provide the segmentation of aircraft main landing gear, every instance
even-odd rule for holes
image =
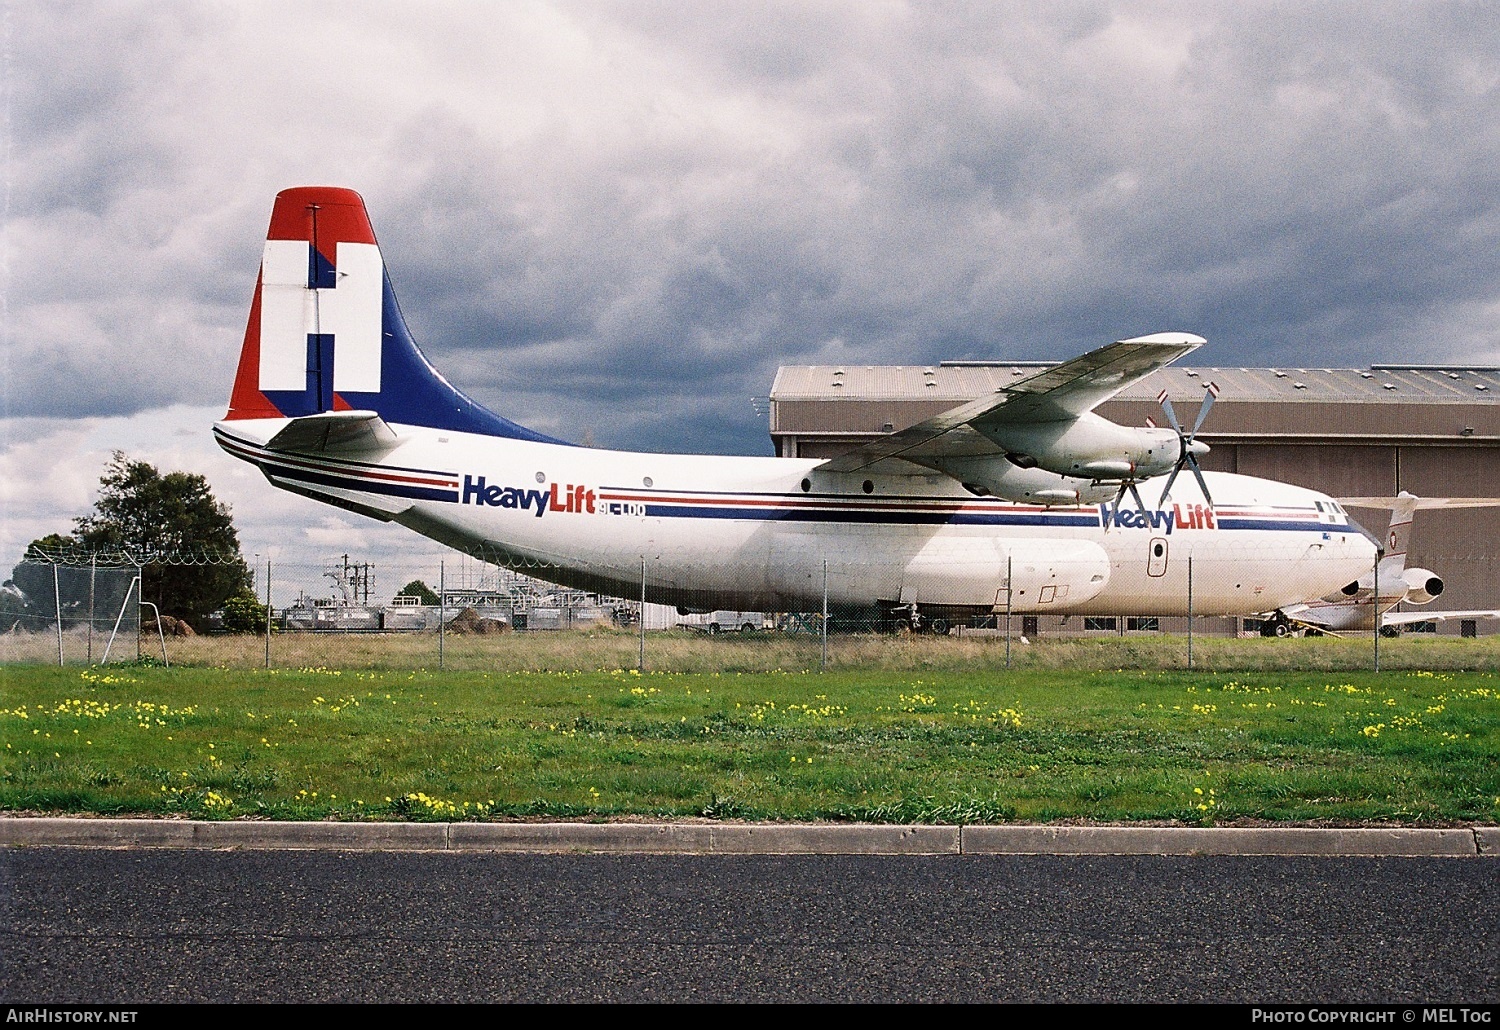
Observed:
[[[1262,637],[1287,637],[1293,634],[1292,626],[1286,616],[1278,611],[1273,617],[1262,624],[1261,633]]]

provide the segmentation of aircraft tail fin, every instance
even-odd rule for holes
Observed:
[[[1337,500],[1346,507],[1386,509],[1391,511],[1390,523],[1384,538],[1377,541],[1384,551],[1379,567],[1382,577],[1391,574],[1400,575],[1405,565],[1414,513],[1418,510],[1443,510],[1447,509],[1500,506],[1500,498],[1478,497],[1419,497],[1404,490],[1394,497],[1342,497]]]
[[[1384,551],[1379,564],[1379,571],[1382,576],[1400,576],[1405,567],[1414,515],[1420,499],[1403,490],[1394,500],[1391,510],[1391,517],[1387,532],[1382,544]]]
[[[302,187],[284,190],[276,197],[226,420],[303,417],[350,410],[376,414],[385,422],[544,442],[561,443],[495,415],[451,385],[422,354],[405,325],[362,198],[352,190],[329,187]]]

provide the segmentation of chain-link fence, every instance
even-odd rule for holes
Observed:
[[[8,662],[52,662],[60,664],[91,664],[106,660],[135,660],[141,655],[140,567],[132,566],[71,565],[23,562],[14,569],[12,578],[0,590],[0,658]]]
[[[1208,557],[1169,553],[1165,539],[1146,541],[1131,559],[1063,542],[1027,552],[953,548],[889,563],[795,556],[691,567],[648,556],[581,568],[443,554],[374,564],[346,555],[321,563],[253,561],[253,607],[178,618],[164,596],[160,614],[141,595],[141,567],[22,562],[0,596],[0,661],[81,664],[148,658],[176,664],[274,668],[515,670],[631,668],[662,671],[822,670],[832,667],[1037,666],[1184,668],[1470,666],[1489,663],[1486,640],[1500,625],[1478,613],[1452,619],[1448,594],[1424,607],[1399,604],[1398,617],[1438,608],[1437,617],[1403,622],[1398,640],[1374,632],[1374,597],[1393,601],[1407,586],[1375,568],[1349,570],[1349,587],[1328,594],[1329,558],[1316,551],[1285,559],[1251,549]],[[1480,609],[1490,570],[1449,562],[1464,608]],[[1471,640],[1474,651],[1419,649],[1420,642]],[[1267,638],[1322,638],[1306,645]]]

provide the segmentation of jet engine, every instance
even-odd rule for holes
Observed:
[[[1445,585],[1441,577],[1429,570],[1414,567],[1401,570],[1399,576],[1400,588],[1393,581],[1397,576],[1387,575],[1380,577],[1380,597],[1383,602],[1405,601],[1415,604],[1427,604],[1443,592]],[[1327,595],[1323,600],[1335,603],[1354,601],[1365,602],[1374,595],[1375,579],[1373,573],[1366,573],[1357,580],[1346,585],[1339,593]]]
[[[1443,592],[1445,584],[1442,579],[1430,570],[1419,568],[1406,568],[1401,575],[1407,585],[1408,591],[1404,600],[1416,604],[1427,604]]]

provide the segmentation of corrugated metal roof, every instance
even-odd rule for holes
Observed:
[[[1172,398],[1194,398],[1210,381],[1219,385],[1220,401],[1347,401],[1417,403],[1500,402],[1500,369],[1493,367],[1376,365],[1368,369],[1168,367],[1155,372],[1118,394],[1116,400],[1154,400],[1164,387]],[[962,402],[993,391],[1039,370],[1037,362],[1013,364],[946,364],[923,366],[781,366],[769,394],[772,401],[823,400],[844,396],[868,400],[942,399]]]

